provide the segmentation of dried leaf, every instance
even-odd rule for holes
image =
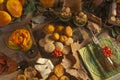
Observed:
[[[70,55],[64,55],[63,59],[61,64],[62,64],[66,71],[68,73],[73,76],[79,80],[90,80],[86,73],[82,70],[84,69],[74,69],[73,66],[76,62],[76,60],[73,55],[72,57],[72,54],[68,54]]]
[[[89,21],[88,22],[88,29],[94,33],[95,34],[96,34],[101,32],[101,27],[97,24],[93,22]]]
[[[71,47],[74,58],[75,56],[76,62],[73,66],[73,68],[78,69],[82,68],[81,67],[80,64],[80,60],[78,56],[77,51],[78,50],[80,49],[80,44],[78,43],[75,43],[71,44]]]
[[[89,80],[89,78],[85,71],[85,69],[83,69],[83,67],[79,58],[78,55],[77,51],[80,49],[80,44],[78,42],[74,42],[76,43],[71,44],[71,47],[74,58],[75,56],[76,62],[73,66],[74,69],[75,69],[77,70],[72,70],[72,69],[66,71],[70,74],[73,75],[79,79],[85,80]],[[74,73],[74,74],[71,73],[75,72]]]
[[[80,31],[83,37],[84,41],[89,41],[90,40],[90,36],[89,35],[84,29],[80,29]]]
[[[67,54],[69,55],[64,55],[62,61],[62,63],[61,63],[64,67],[66,69],[72,68],[72,67],[76,62],[75,58],[73,58],[75,57],[71,55],[73,54]]]
[[[116,39],[120,44],[120,35],[118,35]]]
[[[98,17],[90,13],[91,14],[87,14],[88,20],[97,24],[101,27],[102,27],[102,22],[101,18]]]
[[[79,80],[90,80],[90,79],[86,74],[86,73],[81,70],[82,71],[79,71],[75,69],[67,69],[66,72],[75,77]]]

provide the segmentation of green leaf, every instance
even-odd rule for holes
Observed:
[[[120,33],[120,27],[114,27],[114,29],[118,36]]]
[[[21,17],[20,17],[16,19],[15,18],[14,22],[20,22],[21,21]]]
[[[27,2],[27,6],[24,11],[24,14],[27,14],[31,12],[34,12],[36,9],[33,1],[28,0]]]
[[[14,45],[10,45],[9,48],[16,50],[19,50],[20,48],[18,46]]]
[[[113,28],[112,30],[112,35],[114,38],[118,35],[117,34]]]

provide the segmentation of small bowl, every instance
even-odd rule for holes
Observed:
[[[65,18],[59,17],[59,19],[63,22],[67,22],[71,20],[71,18]]]
[[[82,24],[78,24],[75,20],[73,20],[74,24],[78,27],[82,27],[86,25],[87,21]]]
[[[66,18],[62,17],[63,16],[59,15],[59,19],[63,22],[67,22],[71,20],[72,14],[70,17]]]

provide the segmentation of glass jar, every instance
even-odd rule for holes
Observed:
[[[114,55],[113,54],[112,50],[110,50],[108,46],[106,46],[103,48],[99,45],[95,44],[95,47],[97,51],[95,54],[100,64],[99,66],[103,66],[101,67],[105,70],[103,71],[110,72],[116,69],[118,67],[115,65],[115,61],[114,63],[110,56]]]
[[[100,34],[98,38],[99,42],[100,43],[97,43],[93,44],[94,48],[93,51],[94,49],[94,57],[97,63],[97,66],[99,67],[101,74],[105,77],[103,78],[107,78],[106,79],[111,77],[119,73],[120,71],[120,54],[119,49],[117,45],[113,40],[108,34],[105,30],[105,32],[103,31],[104,32]]]

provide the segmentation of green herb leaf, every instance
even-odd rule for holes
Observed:
[[[16,21],[13,22],[20,22],[21,21],[21,17],[20,17],[14,20]]]
[[[118,36],[120,33],[120,27],[114,27],[114,29]]]
[[[10,45],[9,48],[16,50],[19,50],[20,48],[18,46],[14,45]]]
[[[36,9],[34,4],[33,1],[28,0],[27,2],[27,6],[24,11],[24,14],[27,14],[31,12],[34,12]]]
[[[114,38],[118,35],[117,34],[113,28],[112,30],[112,35]]]

